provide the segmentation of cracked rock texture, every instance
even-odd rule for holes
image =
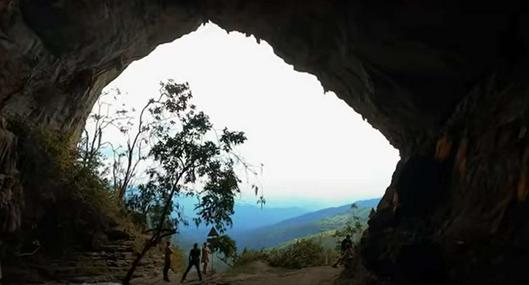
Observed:
[[[392,181],[362,241],[362,258],[366,267],[385,281],[406,284],[519,284],[528,282],[523,266],[529,263],[528,180],[529,145],[528,140],[528,75],[527,48],[529,33],[529,16],[519,0],[492,4],[457,1],[309,0],[199,0],[110,0],[92,1],[2,0],[0,4],[0,115],[5,118],[75,134],[79,132],[101,89],[130,63],[146,55],[159,44],[173,40],[194,30],[209,19],[226,29],[252,34],[273,46],[275,53],[298,70],[315,74],[326,90],[332,90],[400,150],[401,158]],[[13,232],[24,220],[24,202],[31,198],[19,187],[0,178],[0,232]],[[0,127],[0,177],[12,176],[16,180],[16,154],[11,151],[17,139],[7,127]]]

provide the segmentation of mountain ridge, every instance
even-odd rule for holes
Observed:
[[[363,200],[356,201],[352,203],[336,207],[332,207],[319,210],[281,221],[275,224],[244,232],[233,234],[232,238],[236,240],[238,247],[256,249],[272,247],[291,240],[331,230],[335,230],[345,226],[347,222],[354,216],[358,216],[361,222],[367,222],[370,210],[375,208],[380,200],[378,197],[373,199]],[[351,206],[355,204],[355,209]]]
[[[238,249],[249,248],[257,249],[276,246],[290,240],[307,236],[330,230],[334,230],[343,227],[346,223],[354,215],[361,217],[362,222],[367,222],[367,218],[371,209],[375,207],[381,199],[375,198],[373,199],[361,200],[340,206],[326,208],[289,217],[288,216],[278,221],[268,224],[257,216],[246,215],[240,212],[234,214],[234,224],[233,228],[228,229],[226,233],[237,242]],[[183,246],[188,247],[195,242],[201,242],[206,239],[210,227],[202,226],[198,228],[194,227],[185,228],[177,238],[178,242]],[[237,224],[240,216],[247,223],[256,223],[262,225],[250,227],[246,225]],[[288,212],[295,212],[295,210],[285,210],[285,208],[267,208],[271,211],[278,210]],[[239,205],[238,209],[245,209],[244,205]],[[352,204],[356,204],[357,208],[352,208]],[[259,208],[255,206],[246,205],[249,207]],[[282,215],[285,213],[277,213]]]

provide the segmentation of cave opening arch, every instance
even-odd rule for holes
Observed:
[[[112,104],[111,109],[134,108],[136,116],[150,97],[157,95],[160,82],[170,79],[179,82],[188,82],[196,104],[210,116],[215,125],[225,126],[245,131],[249,139],[242,155],[252,162],[265,165],[268,181],[259,180],[262,185],[268,184],[269,194],[283,194],[310,207],[336,206],[352,201],[381,197],[386,188],[397,161],[398,154],[377,131],[373,129],[331,92],[324,93],[320,83],[313,75],[297,72],[273,53],[272,48],[264,41],[257,43],[255,39],[236,32],[228,33],[212,23],[201,26],[197,31],[169,43],[160,45],[146,57],[133,63],[103,90],[105,105]],[[120,145],[123,136],[118,129],[105,129],[106,135],[114,147]],[[285,197],[275,202],[268,197],[269,204],[276,207],[289,200]],[[114,102],[111,95],[119,88],[120,100]],[[94,106],[93,112],[99,113],[101,101]],[[329,190],[324,193],[319,188]]]
[[[143,57],[158,44],[172,40],[190,32],[209,19],[228,30],[238,30],[268,41],[281,58],[298,69],[316,75],[326,90],[332,90],[385,135],[402,154],[402,159],[363,243],[363,257],[371,257],[366,264],[376,272],[392,276],[400,273],[393,257],[384,254],[403,248],[399,238],[405,232],[420,232],[433,252],[453,267],[445,273],[446,278],[466,276],[475,282],[525,281],[517,264],[527,263],[527,221],[520,217],[527,212],[527,153],[526,148],[527,80],[527,25],[519,3],[505,3],[495,6],[483,3],[478,8],[469,4],[368,1],[252,1],[226,0],[188,1],[65,1],[59,2],[19,0],[0,5],[1,18],[0,63],[0,114],[8,120],[20,120],[44,127],[73,133],[78,132],[103,86],[118,75],[132,60]],[[443,194],[431,203],[429,216],[413,210],[416,195],[406,195],[415,169],[436,181],[444,181],[441,186],[421,183],[409,193],[426,190]],[[0,173],[10,177],[16,176],[16,134],[2,122],[0,142],[7,151],[1,153]],[[9,195],[1,212],[17,221],[21,212],[21,196]],[[413,249],[400,256],[411,268],[418,257]],[[491,257],[498,261],[497,267],[479,261]],[[2,194],[19,190],[3,186]],[[478,262],[469,265],[464,262],[478,256]],[[490,246],[478,255],[485,240]],[[407,239],[407,244],[417,244],[422,241]],[[394,220],[395,211],[403,214]]]

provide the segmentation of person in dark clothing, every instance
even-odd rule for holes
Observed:
[[[336,267],[340,264],[344,262],[351,254],[352,257],[352,252],[351,252],[353,247],[352,244],[351,236],[349,235],[347,235],[345,239],[343,239],[340,245],[341,255],[338,259],[332,266],[332,267]]]
[[[173,252],[173,251],[170,246],[172,244],[168,241],[167,241],[165,249],[165,256],[163,273],[163,277],[165,281],[169,282],[168,272],[170,268],[171,264],[171,256]]]
[[[342,253],[342,254],[338,259],[338,260],[331,266],[336,268],[339,264],[343,264],[346,268],[351,266],[351,264],[355,256],[355,253],[352,244],[346,243],[345,244],[346,248],[345,249]]]
[[[347,235],[345,239],[341,241],[341,246],[340,246],[342,254],[344,254],[344,253],[348,248],[352,247],[352,243],[351,236],[349,235]]]
[[[194,248],[190,250],[188,261],[189,259],[189,263],[187,268],[182,278],[181,282],[185,282],[184,281],[188,273],[192,266],[195,266],[197,272],[199,277],[200,281],[202,281],[202,278],[200,270],[200,258],[201,252],[199,248],[197,243],[195,243],[193,247]]]

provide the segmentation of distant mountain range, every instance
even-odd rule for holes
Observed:
[[[246,204],[237,204],[236,203],[233,216],[232,214],[233,227],[228,229],[226,233],[233,237],[234,233],[249,231],[277,223],[283,220],[302,215],[310,211],[309,210],[297,207],[275,208],[265,206],[261,208],[262,207]],[[180,228],[180,233],[176,239],[183,247],[188,247],[195,242],[202,243],[206,238],[211,227],[208,227],[204,225],[197,227],[192,224],[186,227],[184,226]],[[188,209],[192,209],[193,206],[188,202]],[[191,216],[188,211],[187,215]]]
[[[328,208],[309,213],[282,221],[278,223],[253,230],[238,233],[232,237],[237,241],[238,248],[251,248],[256,249],[274,247],[280,244],[291,240],[313,235],[319,233],[339,229],[345,226],[347,222],[351,220],[353,216],[358,216],[362,222],[366,222],[370,211],[377,205],[380,199],[372,199],[355,202],[357,208],[352,208],[353,203],[337,207]]]
[[[300,208],[262,208],[251,205],[237,205],[232,219],[234,224],[232,228],[227,231],[227,234],[236,241],[238,249],[249,248],[256,249],[274,247],[291,240],[313,235],[319,233],[342,228],[354,216],[358,216],[363,222],[367,221],[368,215],[372,208],[376,207],[380,199],[368,199],[354,202],[356,208],[351,207],[353,203],[344,205],[339,207],[333,207],[311,212]],[[195,242],[200,243],[204,241],[210,228],[203,226],[199,227],[191,226],[183,229],[177,238],[177,242],[184,248],[190,247]]]

